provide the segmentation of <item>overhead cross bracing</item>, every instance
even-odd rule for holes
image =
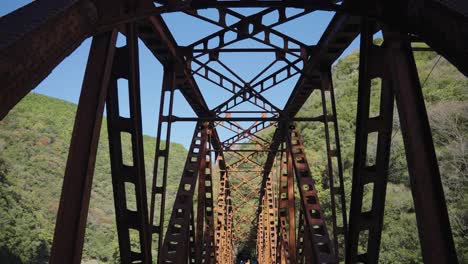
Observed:
[[[0,47],[1,61],[0,112],[1,118],[87,37],[93,37],[70,147],[50,259],[50,263],[80,263],[95,160],[103,113],[106,107],[120,261],[127,263],[234,263],[240,242],[250,241],[261,263],[374,263],[378,261],[388,169],[389,148],[394,100],[400,118],[414,200],[423,259],[428,263],[457,263],[456,256],[429,125],[411,47],[411,41],[424,41],[455,65],[464,75],[468,73],[466,48],[468,24],[462,0],[450,6],[434,0],[409,4],[405,1],[330,1],[326,0],[292,1],[178,1],[38,0],[0,19]],[[351,194],[345,193],[339,134],[331,66],[357,37],[360,41],[360,57],[353,180]],[[145,171],[142,144],[142,123],[139,66],[139,39],[162,65],[164,71],[159,108],[154,171]],[[330,207],[322,207],[312,171],[298,126],[298,122],[312,122],[323,129]],[[172,126],[180,122],[193,122],[194,126],[183,171],[173,204],[168,203],[167,176]],[[333,16],[316,43],[307,42],[280,26],[320,11],[333,12]],[[195,36],[184,43],[178,39],[166,14],[177,13],[199,21],[215,30],[190,33]],[[369,117],[370,83],[375,77],[382,79],[379,114]],[[321,103],[321,112],[315,115],[296,116],[310,96],[316,96]],[[378,144],[375,165],[366,162],[369,133],[378,133]],[[131,134],[132,158],[129,163],[122,158],[121,133]],[[180,93],[194,112],[183,116],[176,114],[175,103]],[[369,211],[362,211],[363,188],[373,186],[372,205]],[[128,98],[119,98],[119,79],[128,81]],[[130,116],[122,117],[120,100],[129,100]],[[377,46],[374,42],[375,32],[381,32],[384,44]],[[127,206],[128,196],[136,197],[136,207]],[[318,34],[304,27],[302,34]],[[246,58],[245,65],[231,57]],[[147,173],[153,176],[152,182],[145,182]],[[366,246],[358,249],[358,242]]]

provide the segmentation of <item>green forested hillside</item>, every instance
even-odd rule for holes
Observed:
[[[459,257],[462,263],[468,263],[468,239],[466,238],[468,229],[468,169],[468,79],[459,72],[442,57],[425,83],[423,90],[430,120],[450,216],[451,224]],[[380,263],[403,263],[422,262],[412,198],[410,190],[404,150],[398,119],[398,113],[395,106],[389,181],[387,192],[384,225],[380,258]],[[354,139],[357,97],[359,53],[355,52],[338,61],[333,70],[333,74],[343,158],[346,191],[349,210],[349,197],[351,190],[351,181],[354,147]],[[322,190],[325,183],[325,164],[326,160],[323,131],[323,126],[310,123],[301,123],[300,127],[308,152],[309,163],[316,165],[314,169],[318,179],[321,200],[325,207],[329,206],[329,190]],[[432,52],[416,52],[415,56],[421,81],[423,83],[440,56]],[[301,110],[300,116],[312,116],[322,110],[319,96],[312,96]],[[379,93],[378,80],[373,80],[371,111],[377,114]],[[370,206],[370,190],[366,190],[367,195],[363,206]],[[368,153],[375,153],[375,145],[370,145]],[[370,142],[376,142],[370,137]]]
[[[61,187],[76,106],[70,103],[36,94],[29,94],[0,124],[0,263],[47,263]],[[450,218],[461,263],[468,263],[468,211],[468,182],[468,79],[442,58],[423,87],[426,100],[449,210]],[[381,263],[408,263],[421,261],[415,218],[397,112],[395,110],[394,130],[389,181],[380,259]],[[104,124],[98,153],[84,253],[84,262],[115,263],[118,259],[117,236],[115,230],[115,224],[107,140],[107,130]],[[354,52],[342,59],[334,66],[333,72],[346,184],[346,192],[349,199],[353,158],[358,75],[358,53]],[[313,174],[317,181],[321,201],[326,211],[329,204],[329,195],[326,188],[325,160],[326,162],[323,127],[316,123],[301,123],[300,127],[307,149],[309,162],[313,167]],[[169,198],[173,197],[186,156],[186,150],[180,144],[172,144],[168,184]],[[431,52],[415,53],[421,80],[424,81],[439,57]],[[152,175],[155,138],[145,137],[145,156],[148,184]],[[299,114],[309,117],[321,112],[320,97],[313,94]],[[128,140],[124,149],[130,151]],[[371,202],[367,194],[365,205]],[[374,99],[373,110],[378,107]],[[377,98],[377,90],[372,97]]]
[[[37,94],[29,94],[0,124],[0,263],[47,263],[61,188],[75,112],[76,105],[60,100]],[[111,179],[106,124],[102,128],[94,179],[83,257],[85,261],[94,259],[100,262],[113,262],[117,260],[118,250]],[[169,191],[174,192],[182,171],[180,164],[185,163],[186,149],[181,144],[171,144],[171,155],[168,185]],[[147,183],[151,182],[153,167],[155,139],[145,135],[144,140]],[[131,156],[130,141],[124,142],[124,152]]]

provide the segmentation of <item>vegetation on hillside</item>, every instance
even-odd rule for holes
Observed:
[[[437,64],[432,73],[424,84],[423,90],[433,135],[454,237],[458,255],[462,264],[468,262],[468,241],[466,237],[468,229],[468,201],[465,195],[468,191],[468,80],[443,58]],[[379,263],[407,263],[422,262],[419,245],[413,202],[411,194],[404,148],[397,111],[395,106],[391,152],[389,182],[387,190],[384,225]],[[349,202],[354,149],[354,139],[357,97],[359,54],[355,52],[339,60],[332,70],[336,97],[339,128],[344,169],[345,185],[349,211]],[[326,155],[324,141],[323,128],[322,124],[300,123],[300,129],[307,149],[309,162],[313,164],[321,200],[325,209],[329,206],[329,192],[322,187],[327,186],[326,167]],[[415,57],[421,81],[424,82],[432,68],[440,58],[435,52],[415,52]],[[300,116],[309,116],[322,111],[320,95],[311,96],[300,112]],[[379,82],[376,78],[373,83],[370,113],[378,113],[380,93]],[[369,137],[368,152],[372,160],[376,147],[376,138]],[[363,206],[370,208],[371,190],[367,189]]]
[[[0,123],[0,263],[47,263],[58,206],[68,150],[77,105],[37,94],[30,94],[14,108],[10,114]],[[107,127],[104,120],[102,128],[91,198],[83,260],[96,260],[101,263],[118,262],[118,247],[116,230],[107,136]],[[172,143],[168,180],[168,204],[172,203],[172,197],[176,190],[186,155],[186,151],[183,145]],[[144,143],[147,185],[151,184],[154,156],[155,138],[144,136]],[[129,137],[123,141],[124,156],[131,157],[131,147]]]

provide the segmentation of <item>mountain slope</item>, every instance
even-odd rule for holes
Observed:
[[[421,82],[431,125],[450,217],[451,224],[459,257],[462,264],[468,262],[468,242],[466,238],[468,223],[468,205],[466,195],[468,188],[468,79],[460,73],[448,62],[433,52],[415,52],[415,57]],[[422,262],[413,204],[409,183],[404,148],[397,111],[395,106],[391,152],[389,182],[387,190],[384,225],[379,263],[401,263]],[[351,189],[351,179],[354,150],[354,140],[357,97],[359,53],[354,52],[338,61],[333,70],[333,76],[337,106],[337,112],[343,161],[348,211]],[[325,173],[326,160],[323,131],[324,126],[310,123],[300,124],[308,155],[315,166],[314,171],[321,189],[320,198],[325,207],[329,206],[329,192],[323,188],[328,180]],[[311,116],[322,111],[320,98],[318,94],[309,99],[300,112],[300,116]],[[373,83],[370,113],[377,113],[380,88],[378,88],[379,80],[375,79]],[[376,140],[370,136],[368,151],[370,159],[374,159]],[[365,190],[364,207],[370,208],[372,190]]]
[[[76,111],[76,105],[60,100],[37,94],[29,94],[0,124],[0,263],[47,263],[64,172],[72,128]],[[118,256],[118,251],[110,170],[106,123],[104,123],[101,134],[92,191],[83,259],[95,259],[101,262],[115,261]],[[185,162],[186,150],[182,145],[172,143],[168,186],[173,191],[176,187],[182,171],[180,164]],[[147,183],[151,182],[153,167],[155,139],[144,135],[144,143]],[[128,138],[123,141],[124,156],[131,156],[131,146]]]

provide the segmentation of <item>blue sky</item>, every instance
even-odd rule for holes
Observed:
[[[34,92],[76,103],[78,102],[83,77],[90,45],[92,39],[87,39],[44,80],[35,88]],[[154,136],[156,132],[160,94],[160,89],[162,81],[162,68],[160,64],[141,42],[140,46],[140,71],[142,103],[143,129],[145,134]],[[274,28],[279,31],[297,39],[308,45],[312,45],[317,42],[333,14],[329,12],[315,12]],[[184,14],[176,13],[162,15],[179,45],[188,45],[202,37],[219,30],[217,26],[204,22]],[[274,58],[274,54],[248,54],[244,53],[230,54],[225,53],[220,55],[223,62],[234,69],[242,78],[249,80]],[[216,106],[220,102],[229,97],[229,93],[203,79],[197,77],[196,79],[210,107]],[[265,95],[270,101],[282,108],[296,82],[297,78],[293,78],[268,91]],[[188,146],[193,129],[193,123],[175,123],[173,126],[172,141]],[[176,94],[174,114],[178,116],[193,117],[194,113],[180,94]],[[25,0],[5,1],[0,7],[0,17],[30,2]],[[250,39],[234,45],[229,47],[263,47]],[[236,9],[237,12],[247,15],[258,11],[260,9]],[[356,39],[349,48],[345,51],[345,55],[359,47],[359,43]],[[215,10],[201,10],[200,13],[212,17],[216,16]],[[122,94],[122,109],[128,108],[126,95]],[[230,137],[228,133],[222,132],[221,136]],[[295,13],[297,9],[292,9],[287,12]],[[268,18],[263,22],[268,24]]]

